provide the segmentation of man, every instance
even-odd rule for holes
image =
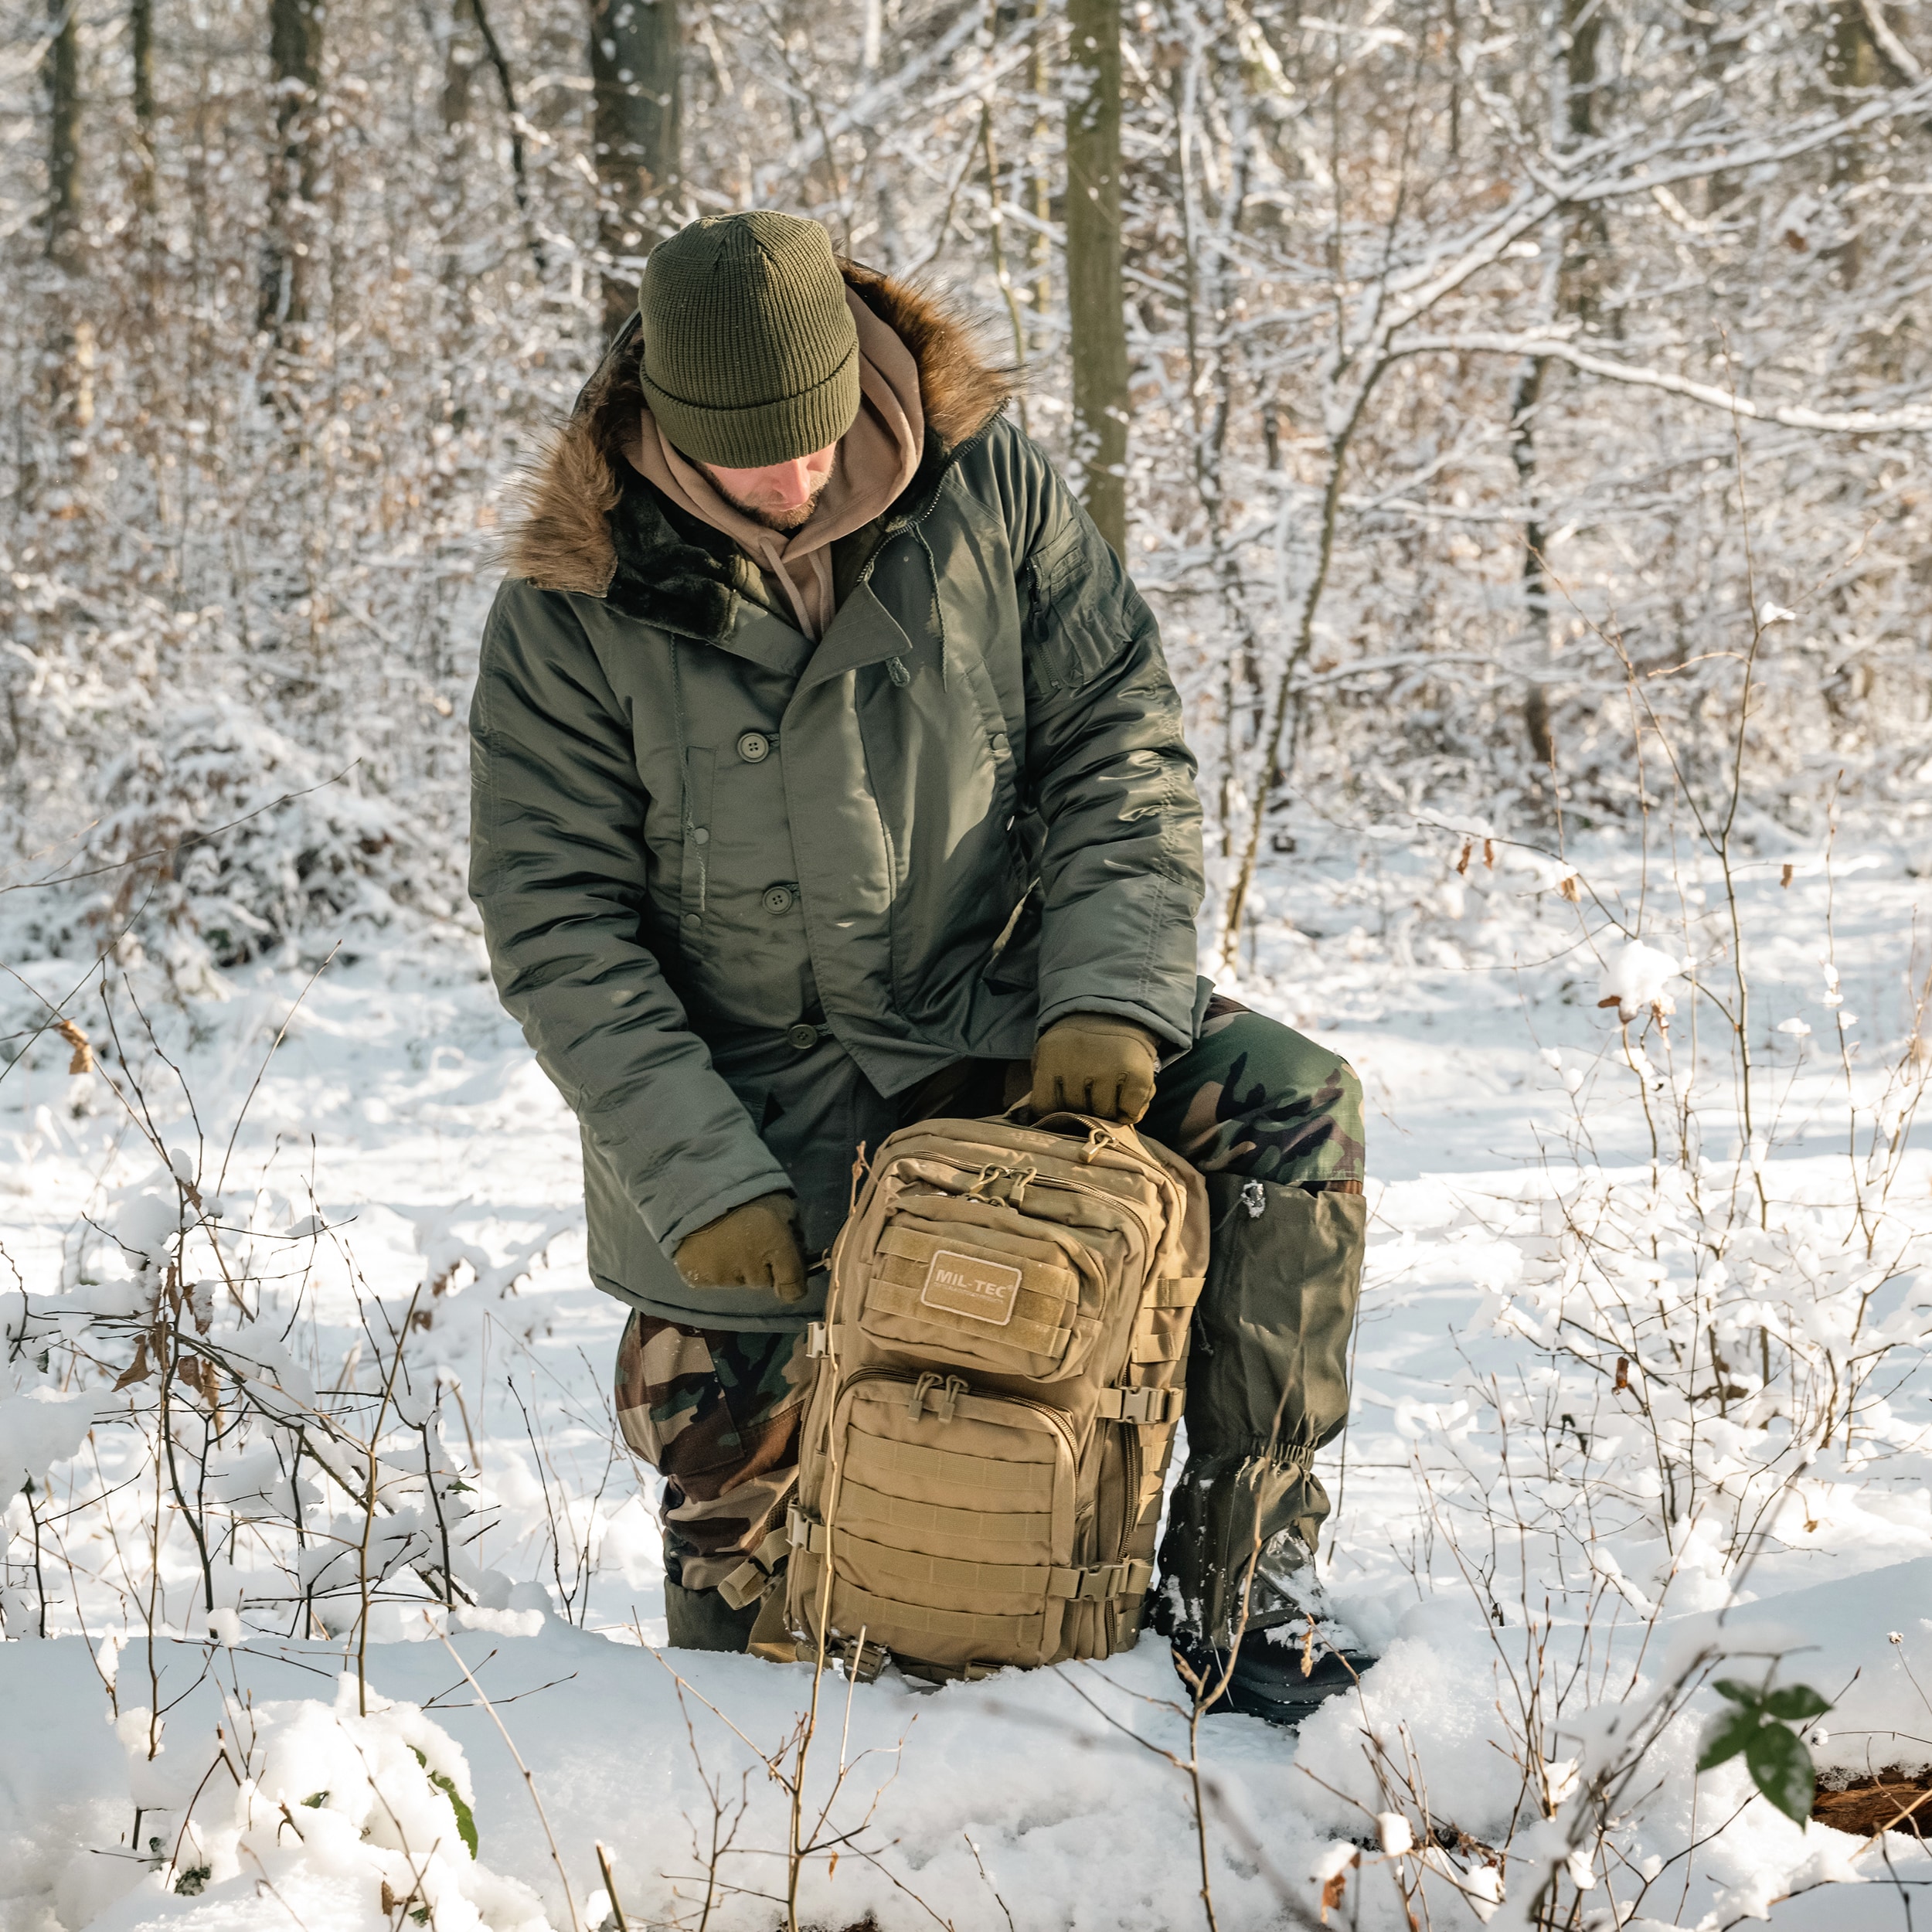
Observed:
[[[1188,1382],[1190,1453],[1166,1529],[1154,1619],[1197,1672],[1226,1657],[1245,1603],[1250,1634],[1299,1619],[1303,1569],[1328,1507],[1311,1458],[1341,1426],[1364,1227],[1360,1090],[1341,1060],[1196,981],[1194,921],[1203,886],[1195,771],[1151,614],[1049,462],[1002,412],[1009,388],[941,310],[901,285],[836,258],[818,224],[763,211],[697,221],[650,256],[639,303],[543,464],[487,629],[474,702],[473,885],[500,994],[581,1122],[591,1272],[631,1310],[617,1370],[626,1441],[664,1475],[667,1624],[674,1645],[744,1649],[767,1577],[754,1558],[791,1490],[807,1373],[803,1330],[825,1303],[825,1255],[848,1209],[855,1153],[914,1118],[992,1112],[1017,1098],[1140,1122],[1206,1172],[1216,1222]],[[1250,1636],[1229,1702],[1286,1717],[1329,1681]]]

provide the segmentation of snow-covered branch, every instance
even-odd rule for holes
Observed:
[[[1849,434],[1913,434],[1932,430],[1932,403],[1890,410],[1822,410],[1794,405],[1758,402],[1730,389],[1679,376],[1662,369],[1621,362],[1583,349],[1570,338],[1543,335],[1514,335],[1504,332],[1473,332],[1410,338],[1392,346],[1391,355],[1475,353],[1559,360],[1580,371],[1607,380],[1678,395],[1747,420],[1767,421],[1796,429]]]

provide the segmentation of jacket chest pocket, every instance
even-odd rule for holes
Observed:
[[[680,939],[687,947],[694,944],[702,932],[709,895],[713,808],[716,760],[712,748],[692,747],[685,750],[682,831],[682,859],[680,893]]]

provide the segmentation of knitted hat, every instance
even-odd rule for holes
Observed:
[[[861,406],[858,338],[828,236],[820,223],[770,210],[699,219],[662,243],[648,257],[640,287],[642,386],[651,412],[671,444],[688,457],[723,467],[751,469],[804,456],[838,442],[851,427]]]

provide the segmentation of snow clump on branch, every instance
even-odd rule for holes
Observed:
[[[1662,1021],[1676,1011],[1674,998],[1664,990],[1666,982],[1683,973],[1685,964],[1668,954],[1634,940],[1606,960],[1599,990],[1598,1006],[1617,1008],[1620,1019],[1628,1022],[1647,1009]]]

